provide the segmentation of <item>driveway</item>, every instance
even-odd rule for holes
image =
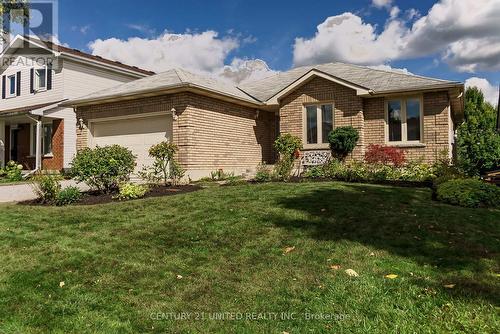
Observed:
[[[37,197],[33,191],[30,183],[23,183],[25,184],[7,185],[0,185],[0,203],[16,202],[34,199]],[[78,184],[72,180],[64,180],[60,182],[63,189],[69,186],[76,186],[83,191],[88,190],[87,186],[83,184]]]

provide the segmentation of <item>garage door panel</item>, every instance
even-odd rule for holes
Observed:
[[[172,129],[172,120],[170,115],[163,115],[161,116],[152,116],[148,117],[96,122],[92,126],[92,144],[95,146],[104,146],[117,144],[129,148],[136,157],[137,166],[136,171],[140,170],[143,166],[152,164],[153,160],[148,155],[148,151],[151,146],[160,142],[171,139]]]

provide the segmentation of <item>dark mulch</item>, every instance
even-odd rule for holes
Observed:
[[[192,192],[202,189],[202,187],[197,185],[179,185],[177,186],[161,186],[153,187],[147,192],[143,198],[154,197],[168,196]],[[82,194],[82,198],[76,203],[71,205],[88,205],[103,204],[113,202],[120,202],[120,200],[114,198],[116,195],[116,193],[104,194],[98,192],[94,192],[90,191]],[[27,201],[19,202],[18,205],[50,206],[50,204],[41,203],[37,200],[29,200]]]

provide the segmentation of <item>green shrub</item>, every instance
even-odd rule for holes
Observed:
[[[32,183],[32,187],[40,202],[45,203],[54,203],[61,189],[61,187],[58,176],[51,175],[47,174],[39,174],[35,176],[34,175]]]
[[[309,167],[303,172],[302,176],[306,178],[312,178],[310,179],[321,178],[326,178],[325,167],[324,165],[319,165],[317,166],[313,166]]]
[[[401,173],[398,179],[406,181],[421,181],[419,182],[432,181],[436,177],[435,175],[433,166],[423,163],[409,163],[409,164],[399,169]]]
[[[281,180],[286,180],[290,178],[294,165],[294,160],[300,156],[300,151],[302,148],[302,142],[300,138],[292,135],[288,133],[284,133],[279,135],[275,141],[274,146],[279,156],[277,163],[275,165],[275,170],[274,172],[277,178]]]
[[[210,181],[224,181],[235,177],[234,172],[225,173],[223,169],[220,169],[210,172]]]
[[[257,166],[256,174],[254,179],[258,182],[268,182],[272,180],[272,170],[264,163],[262,163]]]
[[[116,198],[120,200],[127,200],[140,198],[144,197],[147,192],[149,189],[146,185],[142,185],[130,183],[122,183],[119,188],[119,192]]]
[[[353,151],[359,138],[359,134],[357,130],[351,126],[345,126],[341,127],[338,127],[331,131],[328,136],[328,139],[333,156],[342,161],[347,157],[347,155]]]
[[[79,189],[78,188],[73,186],[69,186],[62,190],[58,193],[55,199],[55,204],[58,206],[62,206],[71,204],[75,203],[79,201],[81,197],[81,193]]]
[[[73,177],[79,182],[84,182],[92,189],[104,192],[109,192],[117,188],[120,183],[125,182],[129,179],[130,173],[134,170],[135,164],[135,157],[130,150],[119,145],[90,148],[86,148],[78,152],[71,164],[72,172]]]
[[[184,176],[186,171],[175,159],[174,159],[171,160],[170,169],[170,175],[173,184],[177,185]]]
[[[167,185],[168,181],[171,177],[171,167],[170,165],[173,160],[174,156],[178,149],[176,145],[166,141],[161,142],[161,143],[151,146],[148,152],[150,157],[155,159],[150,173],[154,173],[156,178],[163,181],[164,185]]]
[[[17,164],[16,162],[11,160],[12,161],[7,162],[7,163],[4,169],[5,176],[8,181],[12,181],[13,182],[22,180],[22,168],[23,168],[21,164]]]
[[[445,182],[438,185],[436,192],[438,200],[451,204],[467,207],[500,207],[500,188],[494,185],[486,183],[478,179],[454,179]]]

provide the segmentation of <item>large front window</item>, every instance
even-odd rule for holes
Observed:
[[[45,90],[47,86],[47,72],[46,68],[42,68],[40,69],[36,69],[35,72],[35,81],[36,89],[40,91],[41,90]]]
[[[420,142],[422,130],[422,110],[421,99],[417,98],[402,98],[400,99],[392,99],[387,101],[387,115],[386,119],[387,125],[387,141],[390,143]]]
[[[42,125],[42,131],[41,135],[42,145],[42,155],[47,155],[52,153],[52,124],[48,123]],[[31,136],[31,154],[34,155],[36,154],[36,125],[32,125]]]
[[[333,129],[333,104],[319,104],[317,105],[307,105],[305,108],[305,134],[306,144],[311,145],[324,144],[328,144],[328,135]]]

